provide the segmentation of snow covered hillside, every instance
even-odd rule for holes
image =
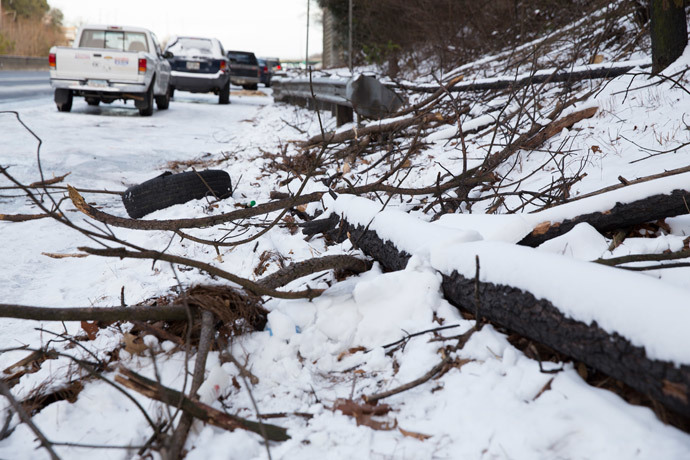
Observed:
[[[586,215],[610,216],[621,206],[676,191],[690,203],[690,48],[659,76],[649,76],[649,46],[631,17],[605,11],[550,36],[434,77],[446,82],[529,75],[541,69],[582,68],[595,60],[579,46],[612,20],[611,37],[599,40],[597,61],[634,63],[635,69],[616,78],[520,85],[498,90],[406,94],[409,103],[386,130],[386,121],[362,121],[373,133],[362,137],[353,123],[336,128],[333,116],[273,102],[270,89],[232,92],[230,106],[217,105],[215,97],[177,91],[169,109],[142,119],[130,104],[91,106],[77,100],[70,114],[57,112],[51,97],[0,102],[0,286],[0,380],[0,409],[0,459],[164,458],[182,414],[177,404],[165,404],[132,383],[138,374],[172,390],[189,391],[204,335],[185,321],[54,321],[7,318],[10,307],[97,307],[190,305],[194,286],[207,286],[194,305],[217,314],[205,367],[198,400],[217,411],[268,425],[194,420],[184,446],[187,459],[690,459],[690,419],[587,364],[491,321],[476,331],[475,305],[452,305],[443,290],[444,277],[454,271],[472,280],[512,287],[554,304],[566,317],[623,337],[651,359],[668,364],[687,377],[690,373],[690,347],[686,326],[690,320],[690,209],[611,230],[598,230],[592,221],[568,222]],[[231,198],[192,200],[130,220],[120,198],[123,190],[164,173],[218,168],[231,176],[233,191]],[[367,255],[352,237],[321,232],[303,233],[312,221],[330,216],[367,228],[410,257],[403,269],[394,271]],[[298,262],[350,255],[348,269],[307,271],[307,275],[270,286],[266,278]],[[222,315],[223,307],[256,306],[257,324]],[[688,389],[675,382],[663,382],[663,393],[687,408]],[[342,143],[313,142],[324,130],[353,135]],[[558,234],[528,248],[525,237]],[[303,200],[269,208],[272,204],[297,195]],[[435,83],[430,76],[406,83],[418,85]],[[259,288],[278,290],[262,296]]]

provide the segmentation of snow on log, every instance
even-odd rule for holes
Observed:
[[[667,194],[660,194],[627,203],[616,203],[611,209],[601,212],[599,211],[580,215],[576,217],[553,223],[546,221],[541,225],[537,225],[530,233],[521,240],[518,244],[535,247],[546,241],[566,233],[580,223],[587,223],[602,233],[625,228],[644,223],[688,213],[688,203],[690,203],[690,191],[677,189]]]
[[[690,213],[690,173],[685,172],[629,185],[602,193],[578,199],[534,213],[526,214],[493,215],[471,214],[445,214],[439,219],[438,224],[457,229],[478,229],[484,239],[497,240],[528,246],[535,247],[546,241],[566,233],[580,223],[587,223],[600,232],[612,231],[643,223]]]
[[[499,325],[552,348],[607,374],[652,397],[674,411],[690,417],[690,338],[686,325],[690,323],[687,291],[648,276],[603,266],[500,241],[481,241],[480,233],[470,230],[460,230],[425,222],[399,211],[380,211],[377,204],[361,198],[343,196],[332,204],[331,210],[341,217],[340,226],[331,232],[349,241],[390,270],[403,269],[412,255],[423,258],[443,276],[442,288],[447,299],[459,308],[474,313],[478,310],[481,316]],[[476,257],[480,265],[479,278],[476,280]]]
[[[451,85],[446,89],[451,92],[476,91],[495,90],[520,87],[529,84],[572,82],[590,79],[612,78],[625,74],[638,67],[648,67],[651,62],[643,60],[613,63],[594,64],[579,66],[567,71],[555,68],[541,70],[531,73],[526,73],[511,77],[498,77],[459,82]],[[439,84],[427,84],[417,85],[401,83],[391,83],[387,86],[415,92],[428,93],[433,93],[439,89]]]

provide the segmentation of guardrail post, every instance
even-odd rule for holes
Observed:
[[[353,111],[352,107],[350,107],[343,105],[336,105],[336,125],[339,126],[353,121]]]

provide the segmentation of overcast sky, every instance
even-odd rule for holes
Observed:
[[[48,0],[49,6],[61,9],[65,16],[64,25],[77,25],[89,23],[138,26],[151,29],[162,42],[172,35],[185,35],[215,37],[221,41],[226,49],[246,50],[255,52],[258,57],[279,57],[283,59],[304,59],[306,48],[307,0],[191,0]],[[310,13],[309,54],[320,53],[322,48],[322,35],[319,8],[315,0],[311,0]]]

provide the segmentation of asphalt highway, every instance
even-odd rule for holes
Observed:
[[[0,102],[4,102],[10,100],[32,99],[45,96],[52,93],[48,71],[16,71],[6,70],[0,72]]]

